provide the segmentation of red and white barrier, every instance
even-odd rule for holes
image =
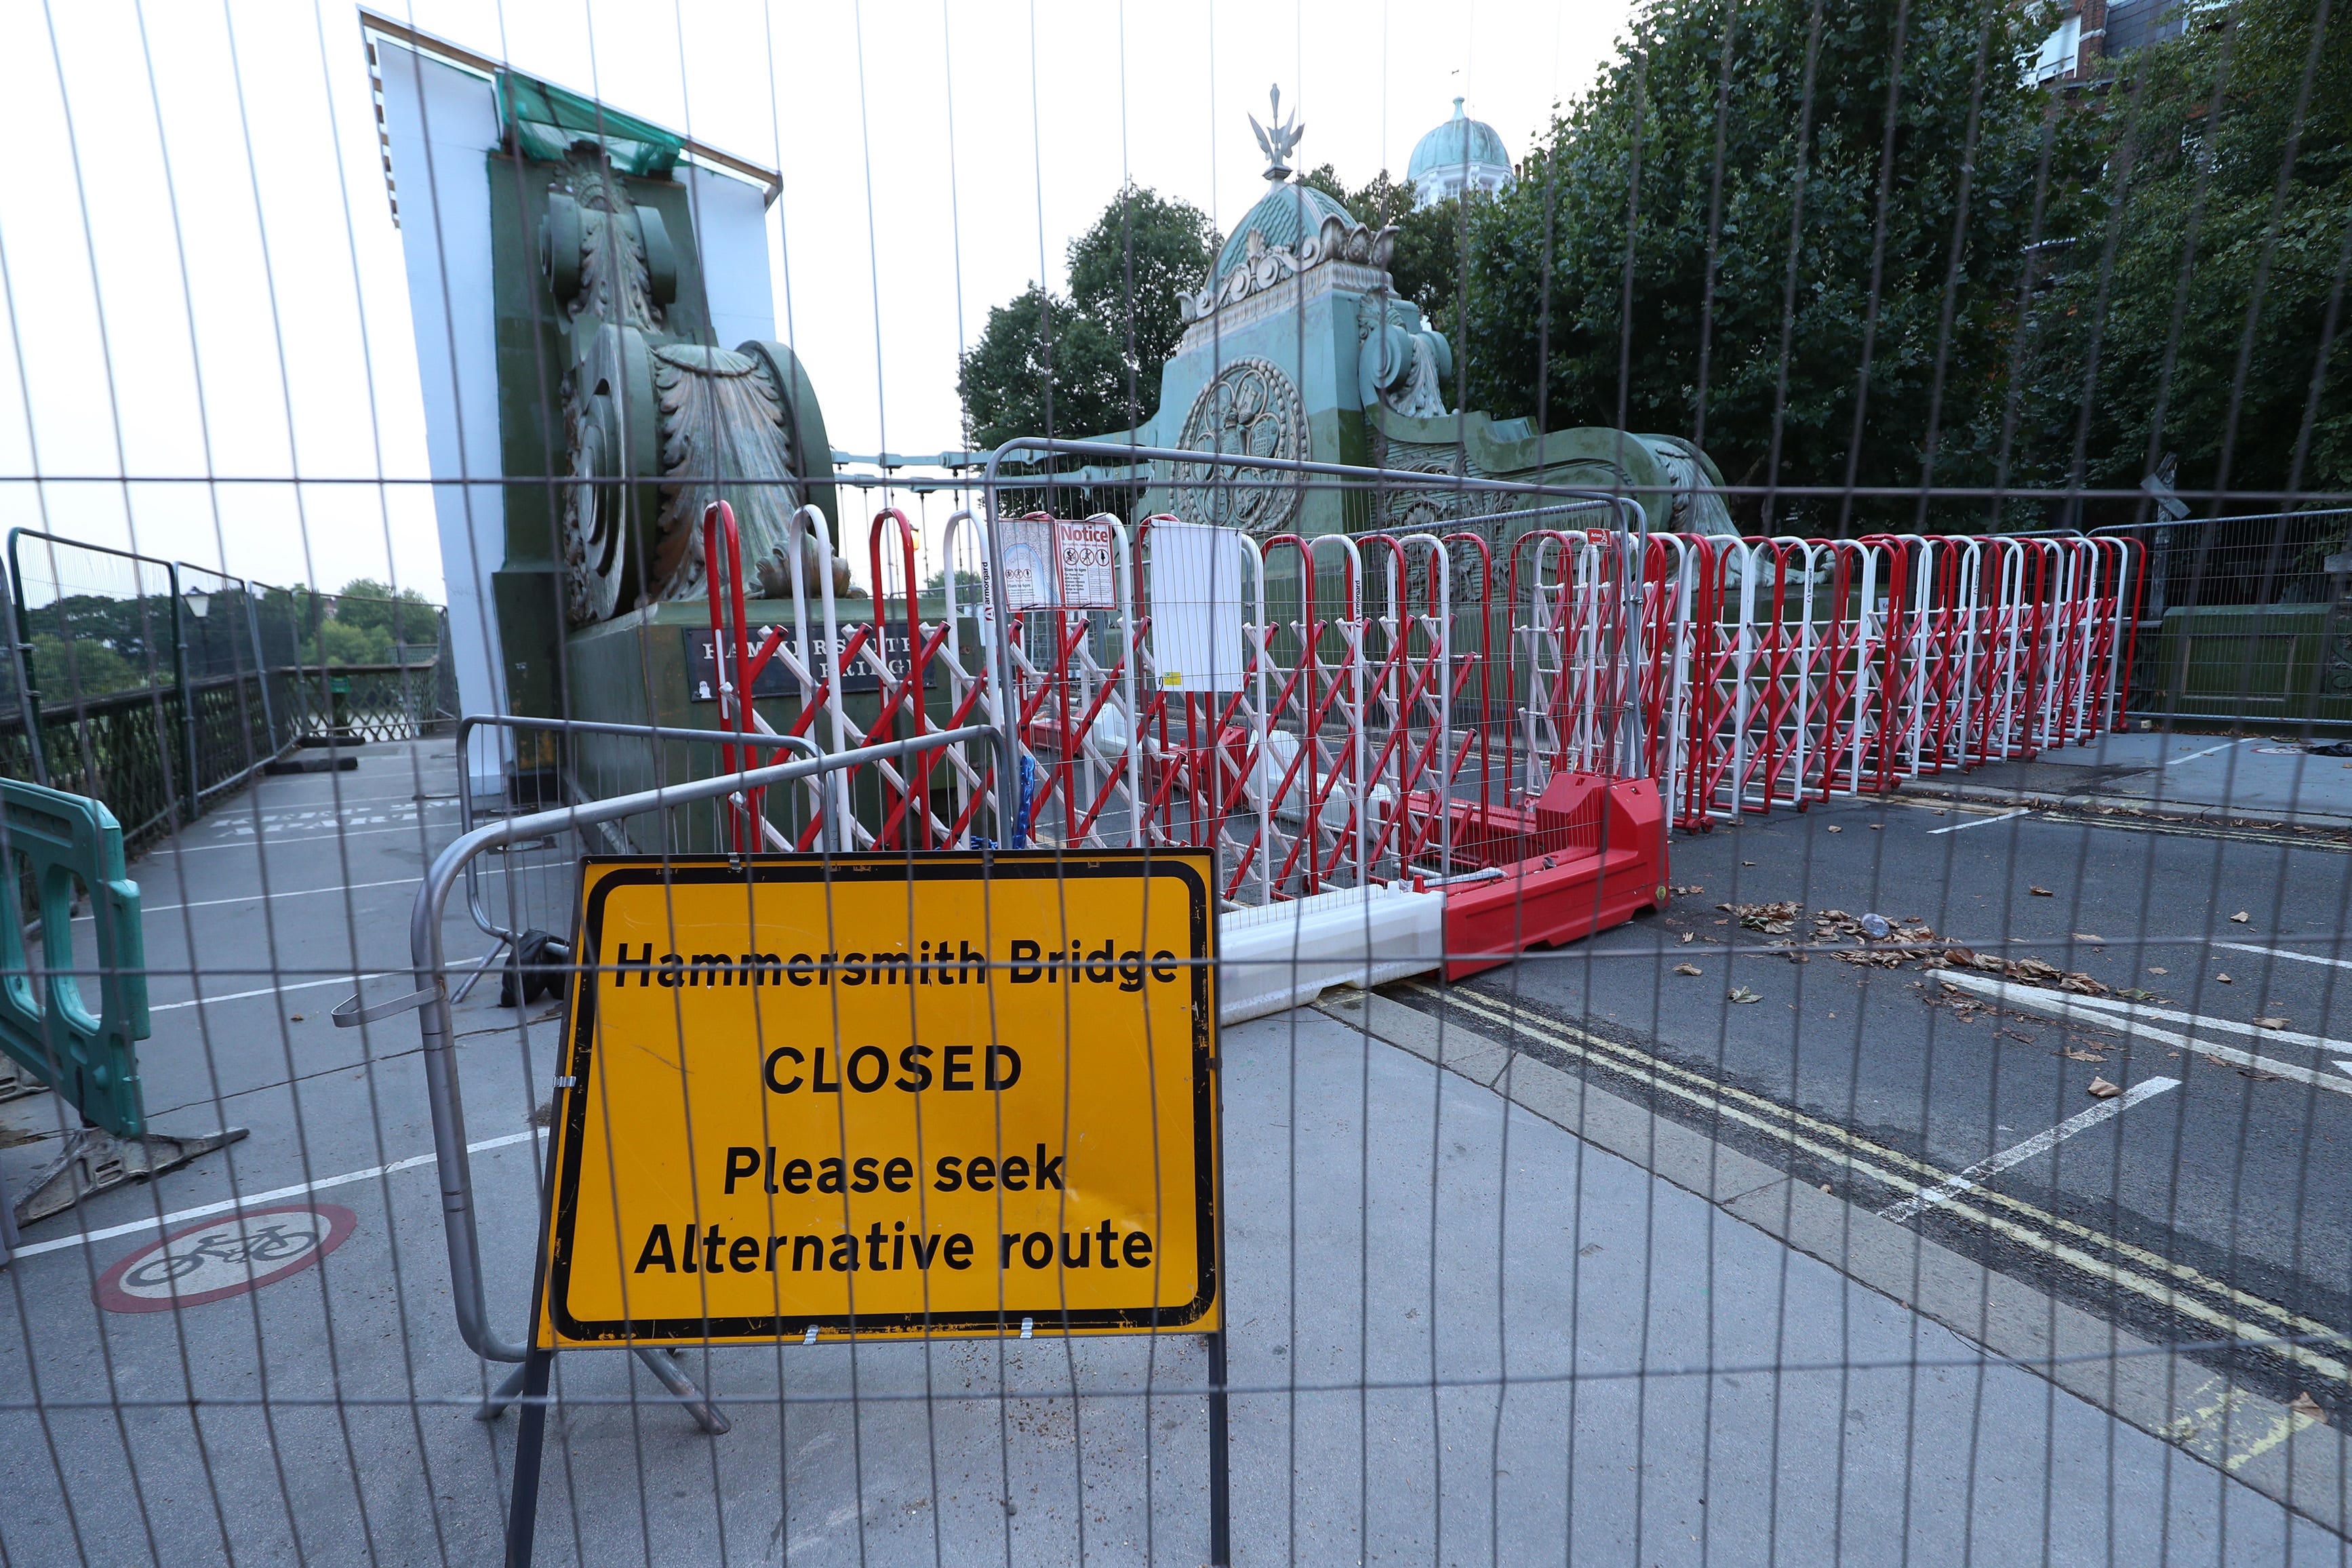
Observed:
[[[1629,534],[1610,529],[1530,528],[1499,555],[1483,534],[1252,537],[1171,518],[998,519],[992,542],[970,512],[947,523],[940,619],[921,620],[914,535],[901,513],[886,509],[869,529],[872,608],[845,641],[829,579],[803,583],[796,548],[790,626],[747,628],[724,507],[705,522],[723,716],[751,752],[773,729],[740,697],[779,658],[799,702],[789,730],[830,751],[973,722],[1008,728],[1023,778],[1000,781],[993,752],[951,750],[814,786],[791,833],[752,800],[737,803],[738,847],[967,848],[1002,832],[1020,846],[1192,848],[1215,851],[1228,1018],[1290,1006],[1333,982],[1372,983],[1439,966],[1465,974],[1620,923],[1666,898],[1666,825],[1696,828],[2087,740],[2119,721],[2137,590],[2135,546],[2084,538],[1878,536],[1849,540]],[[873,716],[861,727],[843,696],[848,674],[874,688]]]

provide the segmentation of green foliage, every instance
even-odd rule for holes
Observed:
[[[1440,203],[1427,210],[1415,210],[1416,188],[1410,181],[1393,183],[1385,169],[1361,188],[1349,189],[1328,162],[1300,177],[1302,182],[1332,195],[1360,221],[1377,231],[1391,225],[1397,229],[1390,268],[1395,295],[1414,303],[1433,323],[1448,326],[1456,314],[1465,222],[1470,207],[1484,200],[1484,193],[1473,193],[1468,204],[1459,200]]]
[[[60,643],[70,643],[78,649],[100,644],[122,657],[135,669],[143,670],[150,662],[149,652],[152,647],[164,673],[161,679],[169,681],[173,612],[167,594],[152,591],[142,596],[121,597],[101,594],[71,594],[28,609],[26,632],[37,640],[45,633]]]
[[[1129,186],[1068,249],[1072,298],[1066,300],[1036,284],[1008,304],[992,308],[979,339],[960,361],[959,380],[967,441],[975,448],[993,447],[1017,436],[1047,434],[1078,438],[1133,428],[1156,411],[1160,368],[1181,334],[1177,298],[1201,285],[1219,241],[1204,215],[1185,202],[1164,200],[1149,189]]]
[[[976,571],[960,570],[955,572],[955,585],[960,601],[971,601],[976,600],[982,588],[982,577]],[[943,568],[931,574],[922,584],[919,592],[928,595],[944,593],[947,584],[947,570]]]
[[[1993,475],[2029,241],[2066,216],[2036,202],[2043,175],[2057,207],[2090,176],[2090,149],[2057,98],[2026,83],[2023,63],[2046,25],[2041,10],[2000,0],[1909,0],[1898,51],[1897,7],[1783,0],[1656,0],[1590,94],[1559,117],[1510,191],[1468,208],[1467,309],[1456,346],[1467,355],[1470,406],[1539,414],[1547,427],[1595,424],[1687,434],[1702,443],[1734,484],[1979,484]],[[1770,526],[1833,528],[1833,506],[1781,504]]]
[[[388,628],[351,623],[340,615],[320,624],[316,643],[305,651],[304,664],[380,664],[395,663],[394,644]]]
[[[1190,204],[1160,198],[1154,191],[1129,184],[1067,252],[1071,300],[1078,311],[1102,328],[1121,353],[1124,371],[1133,376],[1135,408],[1132,417],[1094,429],[1131,428],[1156,413],[1160,368],[1173,352],[1185,327],[1178,308],[1181,297],[1199,287],[1215,252],[1218,238],[1207,216]]]
[[[383,644],[387,649],[402,643],[430,654],[438,645],[438,611],[415,588],[402,588],[396,594],[385,584],[363,578],[346,582],[337,594],[334,611],[334,621],[349,626],[384,632]]]
[[[2183,489],[2336,490],[2352,488],[2352,367],[2339,340],[2323,374],[2332,301],[2343,293],[2352,239],[2352,19],[2339,5],[2321,32],[2319,0],[2242,0],[2224,12],[2199,15],[2184,37],[2131,57],[2125,78],[2089,110],[2111,150],[2091,220],[2033,312],[2034,344],[2023,393],[2036,477],[2102,487],[2133,487],[2169,453],[2179,458],[2175,483]]]
[[[31,637],[34,682],[45,706],[58,706],[94,699],[115,693],[172,685],[173,674],[168,661],[151,677],[143,661],[133,660],[100,641],[77,639],[71,643],[49,632],[36,632]]]
[[[1099,323],[1034,285],[1010,303],[992,308],[980,339],[961,359],[958,387],[964,407],[967,442],[975,449],[992,448],[1020,435],[1084,436],[1126,427],[1126,375],[1118,342]]]

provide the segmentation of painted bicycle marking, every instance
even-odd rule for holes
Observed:
[[[159,1312],[200,1305],[252,1291],[288,1277],[331,1252],[352,1235],[358,1220],[352,1211],[332,1204],[288,1204],[215,1217],[135,1249],[109,1267],[94,1284],[93,1296],[102,1309],[121,1312]]]

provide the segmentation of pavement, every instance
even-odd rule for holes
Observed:
[[[2263,1324],[2346,1323],[2342,1094],[2223,1070],[2119,1032],[1958,1012],[1931,971],[1791,961],[1714,904],[1785,898],[1921,916],[1982,950],[2034,954],[2117,983],[2156,967],[2170,1009],[2244,1026],[2280,1012],[2314,1038],[2347,1033],[2333,988],[2347,881],[2336,850],[1895,801],[1841,804],[1677,841],[1669,914],[1453,988],[1411,983],[1223,1031],[1234,1560],[1738,1563],[1782,1561],[2274,1563],[2344,1556],[2340,1390],[2306,1360],[2177,1351],[2214,1326],[2183,1304]],[[457,1338],[413,1016],[337,1031],[325,1015],[357,986],[372,999],[405,991],[407,914],[420,866],[455,831],[446,747],[370,747],[357,772],[271,779],[141,861],[156,1032],[141,1049],[149,1106],[163,1131],[247,1125],[248,1141],[32,1228],[0,1294],[16,1353],[0,1366],[0,1562],[17,1563],[495,1563],[515,1421],[473,1418],[491,1376]],[[706,1437],[626,1355],[586,1351],[560,1357],[538,1535],[543,1563],[1202,1562],[1206,1550],[1205,1354],[1197,1336],[730,1348],[687,1358],[735,1430]],[[458,1008],[457,1030],[494,1315],[520,1331],[534,1242],[538,1108],[552,1078],[552,1019],[496,1009],[493,980]],[[101,1310],[102,1275],[189,1211],[293,1187],[351,1211],[348,1239],[258,1289],[164,1312]],[[1878,1217],[2078,1113],[2090,1075],[2179,1082],[1899,1220]],[[509,855],[486,885],[509,916],[562,925],[572,844]],[[0,1104],[0,1176],[18,1182],[58,1129],[49,1097]],[[452,955],[489,946],[453,912]],[[2146,1273],[2172,1293],[2143,1300],[2117,1281]],[[2287,1406],[2308,1385],[2335,1426]]]

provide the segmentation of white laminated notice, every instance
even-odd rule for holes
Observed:
[[[993,525],[1004,574],[1004,603],[1013,612],[1050,604],[1054,599],[1053,526],[1044,519],[1005,518]],[[982,559],[983,591],[981,601],[983,614],[992,613],[994,600],[987,591],[988,561],[984,551]]]
[[[1062,521],[1056,525],[1061,580],[1061,606],[1071,609],[1108,609],[1115,607],[1114,563],[1116,559],[1115,532],[1118,525],[1112,520]]]
[[[1243,674],[1243,597],[1250,589],[1242,537],[1234,530],[1218,526],[1156,520],[1149,534],[1148,591],[1152,612],[1149,633],[1155,681],[1165,691],[1230,692],[1240,690]]]

